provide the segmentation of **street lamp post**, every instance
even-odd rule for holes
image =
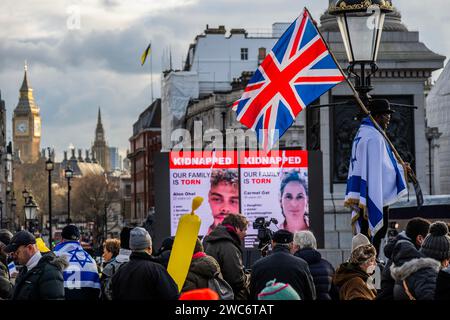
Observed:
[[[368,93],[373,89],[371,82],[371,77],[378,69],[376,62],[381,41],[381,37],[386,13],[393,12],[393,6],[391,0],[338,0],[329,7],[329,13],[336,16],[349,63],[348,72],[355,77],[355,87],[362,101],[367,104],[371,98]]]
[[[25,209],[26,204],[27,206],[28,199],[30,195],[30,193],[26,188],[26,186],[22,192],[22,195],[24,199],[24,211]],[[26,228],[27,219],[25,216],[25,226]]]
[[[107,228],[107,210],[108,206],[105,200],[104,209],[104,228],[105,232],[104,236],[105,242],[108,237]]]
[[[51,174],[54,169],[54,164],[51,158],[50,154],[49,153],[49,157],[46,163],[46,171],[48,171],[48,205],[49,225],[49,245],[50,251],[52,248],[52,190],[51,185],[52,181],[51,180]]]
[[[71,223],[70,214],[70,196],[71,186],[70,181],[73,177],[73,170],[69,167],[68,166],[65,170],[65,178],[67,179],[68,189],[68,203],[67,207],[68,213],[67,224],[69,224]]]
[[[0,200],[0,229],[3,229],[3,202],[4,201]]]
[[[14,217],[13,226],[14,230],[17,230],[16,217],[16,199],[13,191],[11,203],[11,217]]]
[[[34,223],[33,223],[36,218],[38,208],[31,195],[27,198],[24,208],[25,210],[25,216],[27,221],[29,225],[28,229],[30,233],[34,233]]]

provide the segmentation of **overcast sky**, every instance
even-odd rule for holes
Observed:
[[[186,55],[189,44],[193,42],[196,35],[201,34],[208,23],[210,27],[225,25],[228,30],[232,28],[245,28],[249,31],[270,30],[273,22],[292,22],[306,5],[314,16],[318,20],[328,5],[329,0],[245,0],[18,0],[0,0],[0,90],[8,112],[8,133],[11,138],[11,118],[18,101],[19,89],[23,79],[24,59],[28,62],[28,74],[36,102],[41,109],[42,125],[42,148],[49,146],[55,147],[59,159],[71,142],[76,148],[88,148],[93,142],[98,108],[102,108],[102,117],[109,145],[119,147],[123,154],[129,146],[128,140],[132,133],[132,125],[150,102],[150,83],[149,66],[140,67],[140,56],[148,43],[152,40],[153,58],[153,76],[155,97],[160,97],[160,76],[164,53],[171,47],[174,68],[179,68]],[[428,0],[425,8],[422,1],[394,0],[394,5],[402,12],[404,24],[411,30],[420,31],[420,38],[431,50],[450,57],[450,18],[447,0]]]

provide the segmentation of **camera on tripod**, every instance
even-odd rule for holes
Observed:
[[[259,242],[258,249],[260,249],[264,257],[267,253],[273,235],[273,231],[269,229],[269,227],[272,223],[276,225],[278,223],[277,219],[273,218],[269,219],[271,220],[266,221],[264,217],[257,217],[253,223],[253,229],[258,230],[257,239],[258,237]]]

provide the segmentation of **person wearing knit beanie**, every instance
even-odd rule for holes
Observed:
[[[352,239],[352,244],[351,251],[353,251],[359,247],[362,246],[369,245],[370,243],[369,239],[363,234],[361,233],[357,233]]]
[[[432,258],[442,263],[447,265],[450,258],[450,238],[448,234],[449,230],[446,223],[438,221],[438,222],[433,223],[430,227],[429,233],[425,239],[420,250],[426,257]]]
[[[299,294],[288,284],[277,282],[275,278],[274,280],[268,281],[265,288],[258,295],[258,300],[301,300]]]
[[[418,252],[413,246],[405,247],[395,246],[394,253],[393,263],[390,268],[392,278],[396,281],[394,289],[394,300],[434,300],[436,295],[437,281],[438,274],[442,268],[448,266],[450,254],[450,239],[448,235],[448,228],[446,224],[442,222],[435,222],[430,226],[429,233],[423,242],[420,250]]]

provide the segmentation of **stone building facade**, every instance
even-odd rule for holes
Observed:
[[[157,99],[140,114],[139,119],[133,124],[133,136],[129,138],[130,144],[130,151],[127,156],[131,164],[131,211],[126,222],[133,225],[142,224],[154,210],[155,203],[154,180],[154,158],[156,154],[160,153],[161,147],[161,99]]]
[[[447,64],[430,93],[427,99],[427,122],[429,127],[428,136],[432,148],[431,159],[434,164],[433,171],[434,172],[432,184],[435,194],[450,194],[450,63]]]

